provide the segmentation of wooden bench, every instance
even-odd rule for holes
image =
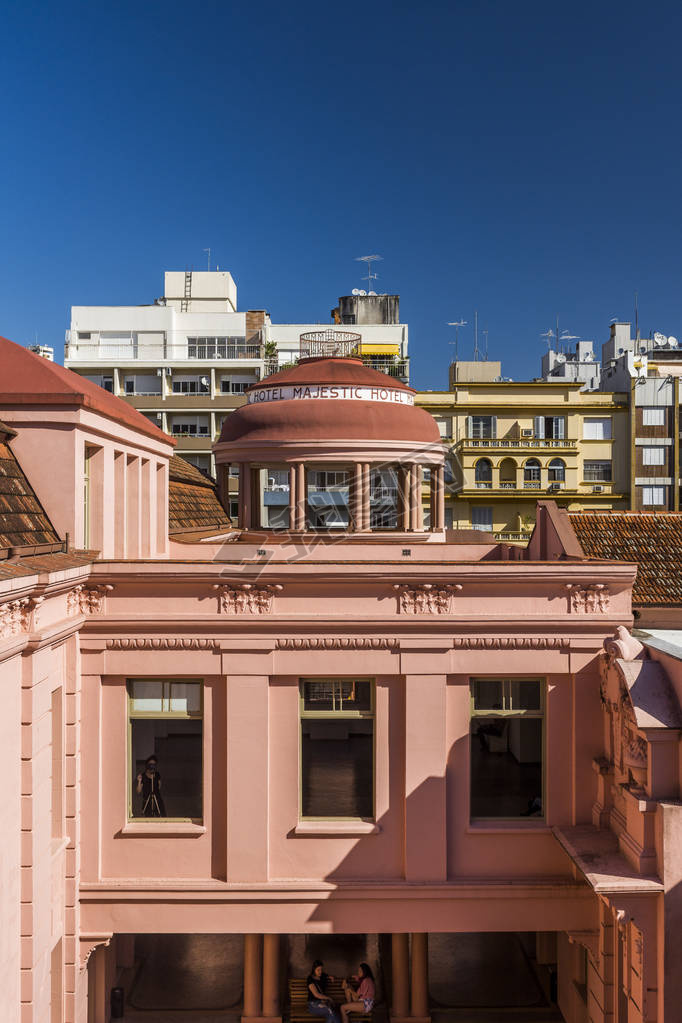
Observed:
[[[292,1023],[311,1023],[311,1021],[320,1018],[314,1016],[309,1012],[307,1007],[308,997],[306,982],[305,978],[290,978],[289,983],[289,1018]],[[339,979],[328,983],[326,994],[339,1006],[345,1003],[346,999],[344,995],[342,983]],[[350,1014],[351,1019],[367,1023],[371,1023],[372,1017],[372,1012],[354,1012]]]

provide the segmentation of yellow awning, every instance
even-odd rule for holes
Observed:
[[[358,353],[361,355],[400,355],[400,347],[398,343],[375,344],[361,342],[358,346]]]

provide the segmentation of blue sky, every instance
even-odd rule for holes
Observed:
[[[679,59],[682,5],[672,2],[543,3],[505,0],[438,3],[222,2],[5,3],[0,74],[2,159],[0,163],[0,333],[25,344],[37,338],[60,349],[72,304],[146,303],[162,292],[162,270],[205,267],[204,247],[238,282],[240,308],[267,308],[275,321],[327,320],[337,296],[361,285],[357,255],[381,253],[377,289],[401,293],[401,315],[408,323],[415,386],[445,387],[452,332],[446,321],[462,318],[489,330],[490,356],[502,358],[505,373],[518,379],[537,373],[545,332],[559,313],[562,328],[602,343],[612,318],[630,319],[637,289],[641,328],[682,335],[680,220],[682,70]],[[460,333],[460,355],[472,350],[471,326]]]

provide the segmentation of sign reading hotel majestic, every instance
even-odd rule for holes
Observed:
[[[286,400],[353,400],[370,401],[395,404],[414,405],[414,396],[405,390],[379,386],[330,384],[310,384],[312,385],[263,387],[248,392],[248,404],[256,404],[266,402]]]

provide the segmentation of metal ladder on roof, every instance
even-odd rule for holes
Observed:
[[[191,297],[192,275],[192,271],[186,271],[185,276],[184,297],[181,301],[181,312],[187,312]]]

